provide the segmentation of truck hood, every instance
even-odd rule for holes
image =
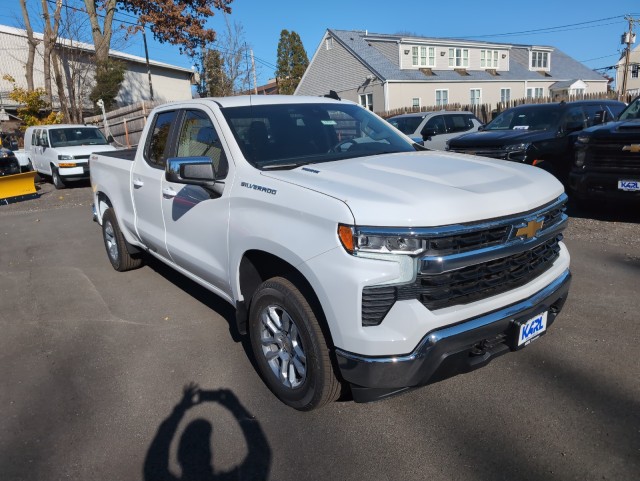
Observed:
[[[449,141],[449,147],[452,149],[460,148],[485,147],[500,147],[513,144],[524,143],[528,143],[550,138],[554,136],[553,131],[549,130],[501,130],[483,131],[464,134]]]
[[[93,153],[116,150],[114,146],[108,145],[80,145],[76,146],[69,146],[54,148],[52,149],[56,150],[59,155],[71,155],[75,157],[84,156],[88,156]]]
[[[563,187],[553,176],[538,168],[506,161],[446,152],[429,151],[425,152],[389,154],[309,165],[286,171],[263,171],[263,176],[319,192],[343,201],[351,210],[358,225],[390,227],[428,227],[490,219],[531,210],[555,199],[563,192]]]
[[[582,131],[582,136],[589,136],[594,139],[608,139],[638,143],[640,128],[640,119],[630,119],[632,120],[616,121],[607,123],[589,128]]]

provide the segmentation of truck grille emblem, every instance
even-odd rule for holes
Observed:
[[[628,151],[632,153],[639,153],[640,151],[640,144],[630,144],[632,145],[627,145],[623,146],[622,151]]]
[[[534,237],[537,233],[542,227],[544,223],[544,220],[536,221],[538,220],[533,220],[528,222],[528,224],[524,227],[519,228],[516,232],[516,237],[525,237],[529,239]]]

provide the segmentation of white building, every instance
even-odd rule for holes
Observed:
[[[88,96],[93,86],[93,58],[94,46],[91,44],[63,39],[58,39],[57,48],[61,59],[66,85],[75,85],[75,90],[83,102],[83,108],[89,112],[93,109]],[[163,102],[188,99],[192,98],[191,86],[194,81],[194,72],[190,69],[179,67],[156,61],[149,60],[154,100]],[[8,74],[16,80],[16,86],[26,88],[25,66],[27,61],[28,47],[26,30],[0,25],[0,77]],[[147,66],[144,58],[117,51],[111,49],[110,56],[125,63],[126,68],[125,77],[116,100],[119,107],[151,99]],[[44,88],[43,44],[39,42],[36,52],[34,70],[34,86]],[[0,96],[2,107],[10,111],[18,106],[7,97],[12,88],[11,83],[0,78]],[[59,106],[52,71],[53,99],[53,107],[56,111]],[[42,40],[43,34],[33,33],[37,40]]]

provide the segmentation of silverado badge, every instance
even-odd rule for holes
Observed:
[[[623,146],[622,151],[628,151],[634,153],[639,153],[640,151],[640,144],[630,144],[632,145],[627,145]]]
[[[525,237],[529,239],[534,237],[537,233],[543,226],[544,220],[535,220],[529,221],[527,225],[524,227],[519,228],[516,232],[516,237]]]

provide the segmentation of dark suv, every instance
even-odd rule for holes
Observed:
[[[448,150],[452,151],[520,162],[539,166],[557,176],[561,181],[566,182],[574,154],[573,150],[576,137],[581,130],[590,126],[600,124],[617,116],[626,107],[623,102],[612,100],[585,100],[581,101],[541,104],[525,104],[505,110],[478,132],[466,134],[449,141]]]
[[[15,174],[20,173],[20,166],[19,162],[16,157],[12,151],[3,147],[0,147],[0,176],[12,175]]]
[[[574,162],[570,175],[569,184],[571,192],[580,199],[612,198],[640,200],[640,97],[637,97],[619,116],[617,121],[583,130],[577,138]]]

